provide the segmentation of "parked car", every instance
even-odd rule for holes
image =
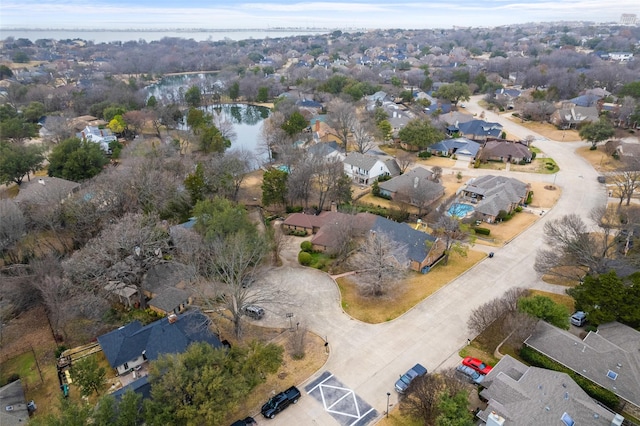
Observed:
[[[231,426],[252,426],[257,425],[256,421],[251,417],[246,417],[246,418],[242,420],[238,420],[234,422]]]
[[[472,382],[476,384],[480,384],[486,376],[478,372],[472,368],[468,366],[460,364],[456,369],[459,373]]]
[[[600,183],[604,183],[602,184],[606,183],[606,179],[605,176],[597,176],[597,181]]]
[[[570,317],[570,321],[572,325],[579,327],[583,326],[586,322],[586,313],[582,311],[577,311]]]
[[[265,313],[264,309],[262,307],[255,305],[248,305],[243,307],[243,313],[247,316],[253,319],[258,320],[262,319],[264,317]]]
[[[427,374],[427,369],[423,366],[418,363],[415,365],[399,378],[395,384],[395,388],[398,393],[402,394],[405,392],[409,385],[415,378],[423,376]]]
[[[470,367],[481,374],[487,375],[492,369],[492,367],[486,364],[479,359],[470,357],[463,358],[462,365]]]
[[[300,392],[294,385],[288,389],[279,393],[268,400],[261,408],[261,412],[264,417],[272,419],[280,412],[292,404],[296,404],[301,396]]]

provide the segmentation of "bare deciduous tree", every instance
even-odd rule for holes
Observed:
[[[447,264],[451,252],[454,252],[462,256],[466,256],[468,248],[467,243],[474,244],[474,239],[469,226],[461,222],[459,218],[442,214],[435,224],[433,225],[434,231],[434,235],[439,237],[444,243],[445,255],[444,264]]]
[[[352,132],[353,136],[353,143],[355,147],[355,151],[364,154],[373,148],[375,145],[374,139],[372,133],[365,124],[360,122],[356,121],[353,126]]]
[[[432,176],[433,181],[438,182],[439,182],[443,172],[442,168],[439,166],[433,166],[431,170],[433,175]]]
[[[264,238],[241,231],[205,243],[201,258],[205,261],[199,268],[206,281],[199,284],[198,289],[204,297],[205,303],[212,307],[223,307],[225,310],[219,311],[222,316],[232,322],[237,339],[241,339],[243,331],[243,326],[244,307],[248,305],[270,303],[281,298],[276,290],[255,284],[256,280],[265,273],[264,259],[268,252],[268,244]]]
[[[608,182],[614,184],[616,188],[616,193],[619,198],[619,205],[622,205],[623,201],[626,200],[626,206],[630,205],[632,196],[640,187],[640,159],[626,159],[625,157],[623,169],[610,174],[607,178]]]
[[[348,151],[348,137],[352,132],[357,122],[357,117],[354,105],[344,101],[342,99],[336,98],[328,104],[328,123],[335,132],[336,136],[341,140],[345,148],[345,152]]]
[[[0,252],[1,252],[10,247],[13,243],[21,238],[25,231],[25,225],[26,221],[22,212],[14,202],[8,199],[2,199],[0,202]]]
[[[415,159],[415,153],[398,149],[396,156],[396,162],[400,168],[402,174],[406,173],[410,166],[414,163]]]
[[[371,231],[366,237],[355,254],[351,257],[350,262],[353,268],[358,270],[355,279],[363,294],[370,296],[379,297],[386,295],[400,282],[407,272],[407,261],[404,251],[404,247],[383,233]]]
[[[148,216],[140,214],[126,214],[116,223],[105,229],[95,238],[90,241],[82,249],[77,251],[67,260],[63,264],[66,276],[75,285],[82,287],[87,285],[95,292],[99,292],[108,280],[118,281],[137,287],[141,307],[146,308],[142,276],[152,265],[163,262],[163,255],[169,252],[169,233],[158,225],[159,220],[155,215]]]
[[[596,274],[606,271],[608,261],[607,256],[612,246],[611,240],[608,236],[609,232],[606,227],[600,226],[595,230],[589,229],[586,223],[576,214],[569,214],[558,219],[547,222],[544,227],[544,232],[546,248],[538,250],[534,266],[536,271],[542,274],[550,274],[571,279],[580,279],[586,272]]]
[[[497,298],[485,303],[472,311],[471,315],[467,322],[470,331],[475,334],[479,334],[501,317],[510,312],[515,312],[517,309],[517,300],[521,297],[527,294],[527,290],[522,288],[512,288],[501,297]]]
[[[465,388],[465,384],[456,377],[454,369],[448,369],[436,374],[429,374],[417,378],[412,381],[407,390],[405,397],[401,399],[400,406],[401,413],[406,413],[409,417],[418,419],[426,425],[433,425],[440,412],[438,407],[441,396],[445,394],[452,396],[456,394]]]

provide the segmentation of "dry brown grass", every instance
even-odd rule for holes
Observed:
[[[516,117],[510,117],[511,120],[522,126],[542,135],[547,138],[555,141],[568,142],[573,142],[582,140],[576,130],[560,130],[550,123],[532,122],[522,122],[522,120]]]
[[[308,331],[305,342],[305,358],[298,360],[291,358],[292,351],[290,339],[291,332],[287,330],[271,330],[280,333],[270,341],[285,348],[282,365],[278,372],[267,377],[266,382],[257,386],[236,409],[227,417],[227,423],[231,423],[236,419],[259,413],[261,406],[273,395],[293,385],[298,385],[308,378],[322,367],[327,360],[328,354],[325,349],[324,339]]]
[[[602,146],[601,146],[596,150],[590,150],[590,144],[585,144],[585,146],[578,149],[576,153],[582,157],[593,166],[594,169],[600,172],[606,172],[616,170],[622,164],[611,156],[606,154]]]
[[[384,298],[383,304],[380,298],[365,297],[360,294],[357,285],[347,277],[338,278],[337,282],[340,289],[343,309],[351,316],[361,321],[369,323],[379,323],[395,319],[469,269],[486,257],[486,253],[470,250],[465,258],[454,253],[447,265],[438,265],[427,274],[412,273],[401,285],[397,292]]]

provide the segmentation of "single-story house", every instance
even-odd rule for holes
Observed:
[[[44,176],[28,181],[23,181],[19,188],[19,194],[12,200],[18,204],[27,204],[45,206],[50,205],[59,204],[69,197],[79,189],[81,185],[79,183],[60,178]]]
[[[520,97],[522,92],[518,89],[500,88],[501,89],[496,89],[494,93],[497,101],[505,105],[509,109],[513,109],[515,105],[515,100]]]
[[[624,401],[640,409],[640,333],[632,328],[616,322],[600,325],[597,331],[591,331],[582,339],[567,331],[563,330],[541,321],[532,335],[526,340],[525,344],[588,379],[613,392]]]
[[[442,184],[433,181],[433,173],[428,169],[421,167],[417,167],[401,175],[386,181],[379,183],[380,194],[394,200],[404,202],[422,208],[432,203],[444,195],[444,188]]]
[[[457,134],[460,136],[475,140],[480,140],[484,141],[488,138],[497,138],[501,136],[502,130],[502,125],[498,123],[493,123],[482,120],[476,120],[478,119],[459,123],[455,126]]]
[[[596,106],[584,107],[577,106],[570,102],[564,102],[562,106],[554,111],[550,118],[550,122],[559,128],[564,129],[576,128],[579,125],[583,123],[588,123],[598,121],[599,117],[599,113]]]
[[[344,171],[355,183],[369,185],[379,176],[396,176],[400,174],[400,168],[394,159],[384,159],[371,155],[363,154],[356,152],[350,152],[343,161],[344,167]]]
[[[337,142],[332,141],[328,142],[317,143],[308,148],[307,151],[310,154],[314,156],[323,158],[330,159],[336,158],[343,162],[345,156],[342,152]]]
[[[530,190],[530,185],[513,178],[502,176],[485,175],[480,177],[474,178],[467,182],[460,190],[463,199],[474,204],[476,217],[489,223],[494,223],[501,210],[510,213],[518,206],[525,203],[528,197]]]
[[[196,274],[192,267],[178,263],[169,262],[155,265],[150,268],[143,278],[143,282],[142,287],[145,295],[149,300],[148,304],[149,308],[161,314],[182,313],[192,302],[192,295],[189,289],[189,284],[194,278]]]
[[[532,161],[533,155],[531,150],[526,146],[518,142],[500,139],[495,140],[489,140],[485,142],[479,155],[479,158],[484,161],[499,161],[513,163],[518,163],[522,161],[529,163]]]
[[[623,418],[595,401],[582,390],[568,374],[536,367],[530,367],[506,354],[486,376],[481,384],[484,388],[479,395],[487,400],[487,407],[476,414],[487,425],[560,425],[571,426],[575,425],[604,426],[621,425]]]
[[[205,342],[216,348],[223,347],[218,336],[209,330],[209,320],[199,309],[179,315],[174,314],[144,326],[137,320],[110,332],[98,337],[98,342],[110,365],[120,375],[127,373],[136,367],[148,361],[152,361],[164,354],[176,354],[184,352],[190,344],[197,342]]]
[[[440,155],[444,156],[453,155],[471,158],[475,158],[481,147],[481,144],[464,137],[458,137],[460,138],[449,139],[445,139],[430,146],[426,150],[434,155]]]
[[[88,141],[99,144],[102,150],[107,153],[111,152],[109,145],[112,142],[117,141],[117,137],[113,134],[111,130],[107,128],[102,128],[95,126],[87,126],[77,135],[80,139]]]
[[[353,215],[333,211],[329,212],[323,212],[318,215],[306,215],[302,213],[294,213],[284,220],[283,227],[287,229],[304,230],[313,235],[311,242],[314,250],[325,252],[331,252],[334,248],[339,235],[347,227],[356,229],[356,233],[363,236],[368,232],[381,232],[387,234],[390,238],[399,243],[404,247],[406,258],[410,261],[408,266],[411,270],[426,272],[442,257],[444,249],[439,239],[424,232],[416,230],[404,223],[398,223],[382,217],[368,213],[361,213]]]

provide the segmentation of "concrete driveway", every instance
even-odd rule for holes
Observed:
[[[310,329],[328,340],[331,352],[325,367],[302,385],[315,383],[322,374],[328,372],[342,384],[374,409],[379,420],[386,410],[387,392],[391,393],[390,404],[397,404],[397,395],[392,387],[399,375],[419,361],[431,371],[446,366],[453,366],[459,362],[458,352],[471,336],[465,323],[474,308],[501,295],[510,288],[518,286],[556,291],[563,290],[542,282],[533,268],[536,252],[543,244],[542,231],[545,223],[569,213],[578,213],[586,218],[589,210],[606,202],[607,196],[603,187],[597,183],[595,170],[585,161],[573,152],[585,143],[565,143],[543,140],[542,136],[486,110],[485,120],[501,123],[509,133],[523,138],[530,134],[540,138],[536,145],[556,161],[562,170],[556,175],[537,175],[511,174],[524,180],[532,179],[553,182],[562,188],[562,196],[555,207],[544,215],[541,219],[504,247],[495,249],[495,258],[486,259],[399,318],[389,322],[375,325],[365,324],[351,318],[341,310],[338,291],[333,279],[320,272],[299,267],[293,262],[273,271],[265,279],[272,285],[277,285],[286,290],[291,298],[271,308],[274,314],[268,317],[269,325],[288,326],[288,319],[282,314],[293,313],[294,324],[299,320],[307,324]],[[331,425],[348,424],[330,413],[317,399],[303,392],[303,397],[297,405],[286,410],[269,423],[275,425]],[[477,106],[478,96],[467,104],[467,110],[480,114],[481,109]],[[482,174],[479,170],[465,169],[469,172]],[[297,252],[295,245],[291,251]]]

